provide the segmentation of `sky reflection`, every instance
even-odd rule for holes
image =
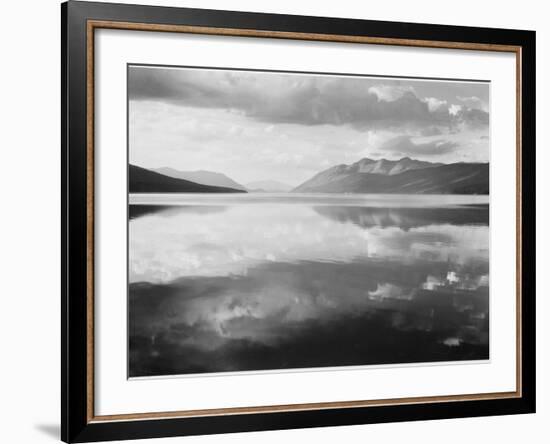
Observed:
[[[488,227],[479,221],[488,212],[486,207],[466,209],[482,215],[474,217],[472,224],[459,225],[451,224],[449,218],[428,223],[433,210],[416,210],[412,215],[408,210],[348,207],[321,207],[280,205],[247,207],[243,205],[228,207],[181,207],[149,207],[157,212],[133,220],[130,224],[129,272],[131,282],[168,282],[183,276],[220,276],[246,274],[248,269],[263,262],[287,262],[294,263],[304,260],[312,261],[351,262],[359,258],[398,259],[403,262],[422,258],[433,261],[450,261],[462,266],[473,261],[484,262],[488,256]],[[464,218],[465,209],[446,210],[455,214],[457,219]]]
[[[130,376],[207,372],[474,359],[486,359],[488,355],[488,318],[489,266],[488,205],[436,208],[393,208],[323,205],[280,205],[259,205],[130,207],[129,260],[130,292]]]

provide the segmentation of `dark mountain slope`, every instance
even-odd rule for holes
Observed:
[[[393,176],[411,170],[424,169],[444,165],[441,163],[434,163],[412,159],[407,157],[397,160],[388,160],[384,159],[374,160],[368,158],[364,158],[352,164],[347,165],[343,164],[337,165],[320,172],[296,189],[295,191],[302,191],[308,188],[323,186],[330,182],[340,180],[350,176],[368,174],[384,175]]]
[[[333,177],[328,181],[319,180],[319,174],[292,191],[299,192],[345,193],[382,193],[405,194],[489,194],[489,164],[467,163],[456,163],[454,164],[433,166],[426,168],[410,170],[397,174],[378,174],[355,172],[335,178]]]
[[[204,185],[229,188],[246,191],[245,187],[224,174],[216,172],[203,170],[193,171],[181,171],[167,167],[163,167],[152,170],[158,173],[174,178],[181,179]]]
[[[202,193],[241,193],[246,191],[225,187],[220,187],[204,185],[181,179],[172,178],[134,165],[129,165],[129,192],[132,193],[189,193],[193,192]]]

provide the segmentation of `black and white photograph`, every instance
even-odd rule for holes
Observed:
[[[489,360],[490,314],[489,302],[490,108],[490,81],[466,79],[408,78],[347,74],[261,71],[224,68],[128,65],[128,376],[133,378],[233,372],[286,371],[384,365],[415,365]]]

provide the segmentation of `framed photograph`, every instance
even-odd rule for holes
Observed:
[[[65,443],[526,413],[535,412],[535,32],[525,31],[69,1],[62,6],[62,434]]]

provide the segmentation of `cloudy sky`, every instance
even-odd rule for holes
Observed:
[[[320,171],[338,164],[355,162],[364,157],[394,159],[407,156],[423,160],[443,162],[488,162],[489,156],[489,84],[484,83],[296,74],[222,70],[131,66],[129,70],[129,159],[131,163],[148,168],[167,166],[185,171],[206,170],[221,172],[242,184],[260,180],[277,180],[296,186]]]

